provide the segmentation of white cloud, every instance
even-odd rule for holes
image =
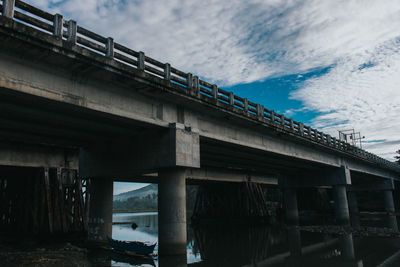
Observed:
[[[326,75],[309,80],[291,96],[304,102],[305,108],[327,113],[314,119],[314,125],[332,132],[338,128],[355,127],[370,139],[388,140],[381,146],[366,146],[373,151],[382,155],[400,149],[400,144],[384,145],[400,139],[399,100],[400,69],[399,44],[395,39],[400,37],[400,4],[398,0],[323,0],[276,0],[272,1],[258,0],[213,0],[195,1],[173,0],[148,0],[144,1],[130,0],[71,0],[67,1],[53,0],[29,0],[30,3],[77,20],[78,24],[115,39],[137,51],[142,50],[152,57],[188,72],[196,73],[210,81],[225,85],[253,82],[280,75],[302,73],[317,68],[333,66]],[[373,66],[359,69],[364,64]]]
[[[400,47],[400,42],[390,41],[379,46],[374,50],[358,54],[341,61],[325,75],[307,81],[302,89],[292,93],[292,97],[302,100],[307,107],[325,113],[313,119],[313,123],[317,128],[322,128],[336,136],[338,129],[354,128],[366,136],[366,141],[381,140],[377,142],[366,143],[363,147],[393,160],[394,152],[400,148],[400,55],[398,51]]]

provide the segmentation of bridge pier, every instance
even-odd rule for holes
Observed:
[[[288,225],[297,226],[299,223],[298,205],[297,200],[297,196],[296,189],[294,188],[285,188],[284,191],[284,196],[285,210],[287,223]]]
[[[159,252],[160,256],[169,255],[186,255],[187,236],[186,229],[186,179],[185,168],[177,168],[172,168],[160,169],[159,174],[158,201],[159,216],[158,214],[159,224]]]
[[[383,190],[384,197],[385,209],[388,214],[387,217],[386,221],[387,227],[388,227],[396,231],[398,231],[398,226],[396,217],[394,213],[395,213],[395,207],[393,197],[393,190],[385,190],[384,192]]]
[[[352,191],[348,191],[347,193],[349,206],[350,219],[352,227],[357,228],[361,227],[360,226],[360,220],[358,204],[357,200],[357,196],[356,192]]]
[[[90,202],[89,213],[88,234],[88,238],[92,240],[106,240],[106,236],[112,237],[112,220],[113,198],[113,180],[109,178],[92,178],[90,186]]]
[[[333,192],[335,211],[335,217],[337,224],[342,225],[349,225],[350,221],[350,220],[347,195],[346,189],[346,185],[334,185],[333,188]]]

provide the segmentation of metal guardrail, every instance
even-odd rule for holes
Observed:
[[[139,70],[168,81],[176,85],[189,89],[190,95],[198,98],[207,97],[214,100],[214,104],[219,105],[222,103],[229,106],[230,110],[240,115],[244,115],[257,121],[266,124],[308,139],[334,149],[340,150],[373,162],[396,171],[400,171],[400,166],[397,164],[384,159],[376,155],[342,141],[330,135],[317,130],[286,117],[282,114],[276,113],[272,110],[267,109],[260,104],[255,103],[220,88],[216,85],[202,80],[190,73],[186,73],[173,67],[168,63],[163,63],[149,57],[143,52],[138,52],[115,42],[111,37],[104,37],[80,26],[73,20],[64,20],[63,16],[59,14],[51,14],[19,0],[3,0],[0,6],[1,15],[8,18],[25,24],[54,36],[56,38],[61,38],[71,45],[77,45],[133,68]]]

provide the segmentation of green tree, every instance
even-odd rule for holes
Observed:
[[[398,160],[396,162],[400,164],[400,148],[397,152],[396,150],[396,153],[399,154],[394,157]]]

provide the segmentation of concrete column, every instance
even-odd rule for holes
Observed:
[[[105,178],[92,178],[90,185],[89,220],[88,231],[89,239],[94,240],[106,240],[106,236],[112,237],[112,220],[113,198],[113,180]]]
[[[396,216],[394,215],[395,209],[393,197],[393,190],[385,190],[384,193],[384,197],[385,209],[387,213],[388,211],[387,221],[387,225],[388,227],[394,229],[392,230],[398,231],[398,228]]]
[[[290,188],[285,188],[284,191],[284,197],[286,216],[287,224],[290,225],[298,225],[299,223],[299,219],[297,202],[297,198],[296,189]]]
[[[353,238],[352,234],[346,234],[342,236],[341,236],[339,240],[340,240],[340,243],[342,254],[341,256],[346,260],[353,260],[355,259],[355,255]]]
[[[335,207],[335,212],[336,220],[337,224],[342,225],[349,225],[350,221],[349,216],[348,202],[347,198],[346,185],[334,185],[333,188],[333,192]]]
[[[185,177],[186,179],[185,168],[177,168],[160,169],[159,174],[158,201],[159,216],[158,217],[159,221],[158,225],[159,229],[158,233],[159,237],[159,255],[163,256],[166,255],[186,255],[187,236],[186,227],[186,184]]]
[[[288,238],[290,255],[293,256],[301,256],[302,252],[301,245],[301,237],[300,230],[299,228],[295,226],[290,226],[292,227],[288,227],[287,232],[288,230]]]
[[[348,198],[349,208],[351,223],[352,227],[357,228],[361,227],[360,226],[360,221],[358,205],[357,200],[356,192],[352,191],[348,191],[347,194]]]

